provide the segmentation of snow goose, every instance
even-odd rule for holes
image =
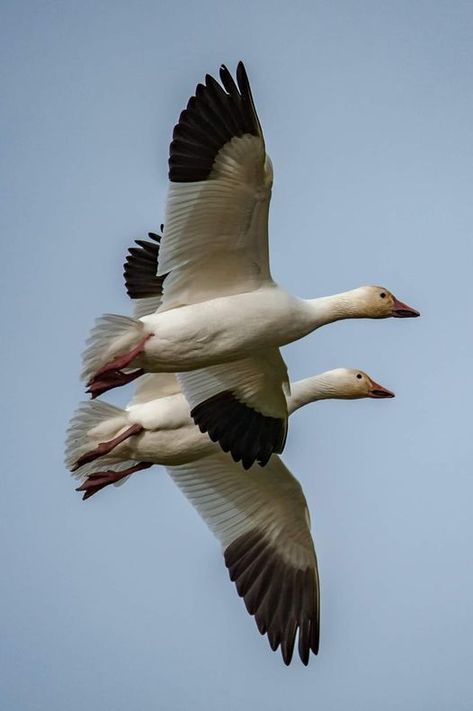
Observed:
[[[125,410],[98,400],[82,403],[71,420],[66,443],[66,465],[82,482],[78,490],[83,491],[85,500],[109,484],[120,482],[131,474],[154,464],[169,465],[187,464],[218,451],[219,447],[198,429],[190,415],[187,401],[174,374],[163,373],[146,375],[137,387],[134,397]],[[328,399],[388,398],[395,395],[360,370],[339,368],[292,383],[291,393],[287,398],[288,414],[312,402]],[[247,470],[252,464],[251,456],[247,459],[243,456],[242,466]]]
[[[290,664],[297,634],[299,654],[304,664],[308,664],[310,651],[317,654],[319,641],[319,585],[316,556],[310,530],[310,520],[306,501],[300,484],[275,454],[264,469],[255,466],[246,471],[202,434],[190,418],[187,403],[173,374],[151,374],[144,378],[126,412],[99,401],[83,403],[72,420],[66,447],[67,463],[77,476],[87,477],[78,491],[84,491],[84,500],[111,483],[123,482],[132,473],[158,463],[167,465],[168,473],[199,513],[222,545],[226,566],[250,614],[254,615],[260,632],[267,633],[273,651],[280,645],[284,663]],[[391,393],[361,371],[340,368],[294,383],[288,403],[289,413],[317,399],[337,398],[392,397]]]
[[[215,441],[229,440],[232,456],[239,459],[249,429],[255,433],[250,445],[256,462],[265,463],[272,452],[282,452],[286,436],[287,412],[284,390],[287,385],[287,370],[277,347],[299,339],[320,326],[345,318],[413,317],[420,313],[400,301],[382,286],[366,286],[331,296],[306,300],[292,296],[274,282],[270,274],[268,250],[268,215],[272,182],[272,166],[266,151],[245,68],[240,61],[235,82],[224,65],[220,71],[221,85],[207,74],[204,85],[199,84],[174,129],[169,161],[169,188],[164,235],[160,247],[158,276],[161,280],[162,297],[157,312],[137,319],[110,315],[99,318],[84,356],[83,376],[93,397],[140,376],[144,372],[180,372],[179,380],[190,405],[195,423]]]

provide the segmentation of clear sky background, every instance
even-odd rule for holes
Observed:
[[[457,1],[191,2],[3,1],[1,14],[2,136],[2,330],[1,617],[0,704],[3,711],[72,711],[300,709],[327,711],[470,711],[473,707],[472,344],[473,112],[473,3]],[[331,325],[284,349],[293,379],[338,366],[361,367],[398,394],[396,400],[319,403],[294,415],[284,459],[304,486],[312,516],[322,584],[321,653],[305,669],[296,658],[288,669],[260,635],[229,580],[216,542],[162,469],[156,467],[83,503],[63,465],[64,430],[83,392],[78,377],[81,350],[94,317],[105,311],[129,312],[120,272],[127,246],[162,222],[167,184],[167,156],[172,127],[198,81],[225,61],[233,70],[238,59],[245,59],[275,172],[270,231],[274,277],[297,295],[316,297],[368,283],[380,284],[422,311],[422,319],[348,322]],[[114,403],[126,403],[132,389],[110,396]]]

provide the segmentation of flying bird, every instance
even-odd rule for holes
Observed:
[[[66,444],[66,459],[85,500],[110,484],[121,484],[134,473],[161,463],[219,540],[230,575],[262,634],[267,634],[273,651],[280,646],[285,663],[290,664],[296,642],[304,665],[318,651],[320,606],[319,578],[307,504],[301,486],[277,455],[284,450],[289,414],[312,401],[331,398],[393,397],[393,393],[375,382],[363,371],[340,368],[291,384],[279,347],[303,337],[321,326],[346,318],[418,317],[419,312],[399,300],[383,286],[366,286],[330,296],[302,300],[290,294],[273,281],[269,266],[268,219],[273,173],[244,65],[239,62],[235,80],[224,65],[220,70],[220,83],[209,75],[198,86],[174,129],[169,158],[169,186],[163,236],[153,234],[130,249],[125,268],[126,289],[135,303],[134,318],[109,314],[98,319],[83,357],[83,374],[93,401],[81,404],[71,421]],[[132,400],[124,410],[93,398],[143,376]]]
[[[319,640],[320,593],[316,556],[310,530],[310,520],[306,499],[299,483],[276,454],[263,469],[257,465],[245,470],[198,429],[190,416],[188,405],[174,374],[148,374],[139,384],[132,401],[125,410],[97,400],[82,403],[71,421],[66,444],[66,464],[82,482],[78,489],[87,499],[108,485],[123,483],[132,474],[155,464],[163,464],[174,481],[202,517],[222,545],[225,563],[240,595],[262,634],[267,633],[272,650],[280,646],[284,662],[290,664],[297,634],[299,655],[304,664],[308,664],[310,651],[317,655]],[[332,399],[387,398],[395,395],[374,381],[363,371],[339,368],[293,383],[288,401],[289,414],[315,400]]]
[[[196,426],[190,414],[187,401],[174,374],[163,373],[146,375],[137,387],[134,397],[125,410],[99,400],[82,402],[70,422],[66,446],[66,465],[82,482],[78,490],[87,498],[109,484],[115,484],[134,473],[155,464],[172,465],[186,464],[217,452],[220,448]],[[392,398],[395,394],[376,382],[363,371],[349,368],[339,368],[292,383],[287,400],[288,414],[312,402],[328,399]],[[247,435],[251,450],[252,431],[248,430]],[[243,459],[242,466],[248,470],[251,465]]]
[[[221,84],[207,74],[204,84],[199,84],[174,129],[169,158],[169,185],[164,233],[159,246],[158,276],[161,287],[158,310],[135,319],[110,315],[98,319],[84,354],[83,376],[93,397],[139,377],[143,372],[177,372],[195,422],[215,440],[230,440],[230,453],[237,460],[249,423],[259,443],[253,460],[265,465],[271,453],[283,451],[287,428],[286,398],[287,370],[278,347],[298,339],[325,324],[348,318],[418,317],[419,312],[400,301],[382,286],[366,286],[331,296],[305,300],[293,296],[275,283],[270,272],[268,246],[268,216],[273,174],[245,68],[240,61],[235,82],[225,66],[220,69]]]

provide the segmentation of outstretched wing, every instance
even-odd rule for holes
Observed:
[[[193,419],[202,432],[207,432],[213,441],[218,441],[223,450],[230,453],[235,461],[241,461],[245,469],[257,461],[264,467],[272,453],[282,453],[286,439],[288,412],[285,392],[289,391],[288,375],[286,365],[278,349],[273,348],[255,352],[247,358],[184,373],[178,373],[177,377],[190,406]]]
[[[128,291],[139,298],[148,312],[162,300],[159,308],[167,309],[212,298],[254,290],[271,281],[268,253],[268,214],[272,181],[272,167],[266,152],[261,128],[255,109],[245,68],[239,62],[235,82],[226,67],[220,69],[221,84],[209,76],[199,85],[175,128],[170,149],[169,168],[170,184],[164,234],[161,242],[150,246],[142,241],[131,251],[126,271]],[[248,467],[255,461],[265,464],[273,452],[282,452],[287,428],[287,408],[282,385],[287,381],[286,367],[278,351],[272,350],[238,362],[197,371],[178,377],[190,404],[195,422],[236,459]]]
[[[221,84],[207,74],[204,84],[199,84],[175,127],[170,148],[169,167],[170,184],[167,203],[164,234],[161,245],[159,275],[169,274],[163,286],[163,309],[199,302],[210,298],[253,290],[271,281],[268,252],[268,214],[272,182],[272,167],[266,152],[261,128],[255,109],[245,68],[241,61],[236,70],[236,84],[226,66],[220,69]]]
[[[315,551],[310,532],[310,520],[304,495],[301,486],[278,457],[274,456],[263,470],[258,467],[245,471],[225,454],[220,453],[187,465],[168,468],[169,474],[202,517],[223,546],[226,566],[250,614],[254,615],[260,632],[268,635],[271,648],[275,651],[279,645],[286,665],[291,662],[297,631],[299,654],[304,664],[308,663],[310,651],[317,654],[319,641],[319,617],[320,601],[318,572]]]

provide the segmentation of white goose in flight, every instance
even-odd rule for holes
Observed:
[[[243,441],[249,428],[255,433],[251,445],[253,460],[265,465],[272,453],[284,450],[288,415],[284,390],[287,385],[287,370],[278,348],[302,337],[324,324],[347,318],[417,317],[420,313],[401,302],[382,286],[366,286],[328,297],[305,300],[290,295],[273,281],[270,273],[268,249],[268,216],[272,182],[272,166],[266,151],[245,68],[240,61],[234,81],[226,67],[220,68],[221,85],[207,74],[204,85],[199,84],[174,129],[169,161],[169,189],[164,233],[159,254],[159,278],[164,277],[161,304],[156,312],[137,319],[108,315],[98,320],[84,355],[83,376],[93,397],[135,378],[143,372],[179,372],[179,380],[191,408],[194,421],[215,440],[224,440],[234,459],[242,459]]]
[[[168,473],[200,514],[222,545],[226,565],[240,595],[262,634],[267,633],[273,651],[280,645],[284,663],[290,664],[298,630],[298,649],[301,660],[307,665],[311,651],[317,655],[319,640],[320,592],[316,557],[310,530],[310,519],[306,501],[300,484],[275,454],[263,470],[256,465],[246,471],[198,429],[191,419],[187,403],[173,374],[148,374],[141,382],[130,405],[125,410],[97,401],[83,403],[71,421],[66,447],[67,466],[84,481],[77,491],[84,491],[84,500],[111,483],[122,483],[131,473],[150,467],[154,463],[166,465]],[[294,383],[287,405],[290,414],[311,401],[332,398],[393,397],[393,393],[379,385],[363,372],[341,368]]]
[[[190,463],[218,452],[220,447],[199,430],[190,415],[187,401],[174,374],[147,374],[140,383],[131,402],[123,409],[98,400],[81,403],[70,422],[66,445],[66,465],[82,483],[78,490],[84,492],[84,500],[109,484],[116,484],[135,472],[156,464],[171,466]],[[290,384],[292,393],[286,397],[288,414],[312,402],[328,399],[392,398],[395,394],[376,382],[361,370],[338,368]],[[243,458],[242,466],[247,469],[252,466]],[[248,430],[248,439],[252,440],[252,433]]]

